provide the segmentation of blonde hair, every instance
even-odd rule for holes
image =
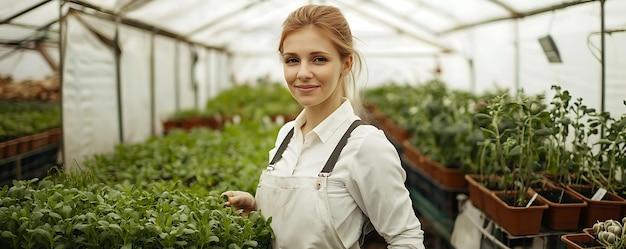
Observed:
[[[283,53],[283,44],[286,37],[293,32],[303,28],[312,26],[318,28],[329,37],[339,53],[341,59],[346,60],[349,56],[353,55],[353,62],[351,66],[350,71],[347,75],[342,75],[340,81],[343,97],[348,98],[353,106],[355,113],[360,114],[363,110],[357,84],[357,77],[360,75],[362,67],[362,58],[358,52],[354,47],[353,36],[349,25],[344,16],[338,8],[332,6],[322,5],[305,5],[290,13],[283,23],[283,28],[278,48],[279,53]]]

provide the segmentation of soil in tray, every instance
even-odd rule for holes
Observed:
[[[554,203],[559,203],[563,204],[572,203],[580,203],[582,202],[578,199],[574,198],[563,191],[558,189],[548,189],[542,190],[538,189],[540,190],[535,190],[536,192],[548,200]]]
[[[518,195],[511,195],[509,196],[502,196],[498,197],[500,198],[511,207],[518,207],[515,204],[517,196]],[[536,201],[535,201],[530,205],[533,206],[538,206],[545,205]],[[530,200],[530,198],[527,198],[527,200]]]
[[[580,188],[582,189],[577,189],[577,193],[578,191],[581,195],[586,196],[586,197],[591,199],[597,190],[598,189],[584,188]],[[604,200],[613,200],[607,195],[603,195],[605,196],[601,199]]]
[[[593,240],[595,241],[574,241],[574,243],[580,246],[582,247],[580,248],[600,248],[598,247],[603,245],[597,241]]]

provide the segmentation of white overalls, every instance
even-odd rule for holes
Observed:
[[[316,249],[325,248],[332,249],[345,247],[341,240],[332,223],[327,194],[327,179],[334,166],[341,151],[345,145],[352,130],[363,122],[357,119],[348,129],[331,155],[325,166],[318,176],[278,176],[269,173],[273,170],[273,165],[280,159],[293,134],[293,130],[289,133],[278,149],[268,168],[262,173],[256,193],[257,207],[265,217],[272,217],[271,225],[276,237],[272,242],[273,248],[286,249],[304,249],[309,248]]]

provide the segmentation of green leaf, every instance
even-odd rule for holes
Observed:
[[[497,137],[497,134],[493,131],[486,128],[480,127],[482,128],[480,128],[483,133],[484,136],[487,137],[495,137],[493,138]]]
[[[1,236],[7,238],[14,238],[18,236],[14,235],[11,231],[2,231]]]
[[[522,152],[522,147],[519,145],[517,145],[511,149],[509,153],[510,156],[517,156],[521,154]]]
[[[249,240],[249,241],[244,242],[243,246],[247,246],[256,247],[258,246],[258,242],[253,240]]]
[[[82,223],[79,223],[75,224],[72,228],[73,230],[77,230],[82,231],[84,232],[86,228],[88,228],[91,226],[88,224]]]
[[[41,212],[39,211],[35,211],[31,213],[31,219],[36,221],[40,219],[40,218],[44,216],[45,215]]]
[[[535,130],[535,135],[540,136],[545,136],[550,135],[552,134],[552,130],[549,128],[545,127],[537,130]]]
[[[605,139],[600,139],[595,143],[593,144],[600,145],[609,145],[613,143],[609,140]]]
[[[122,231],[121,227],[117,224],[109,224],[109,226],[107,227],[114,229],[116,231],[120,232]]]
[[[489,115],[484,113],[477,113],[476,112],[475,117],[479,119],[484,119],[489,120],[493,118]]]
[[[28,229],[27,231],[32,232],[36,234],[40,235],[46,238],[52,239],[53,238],[51,233],[50,232],[50,231],[40,228],[37,228],[32,230]]]
[[[72,211],[72,208],[69,206],[65,205],[62,209],[61,212],[64,213],[66,217],[69,217]]]

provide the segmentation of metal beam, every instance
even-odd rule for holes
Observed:
[[[191,36],[197,33],[212,27],[213,26],[217,24],[238,16],[237,13],[244,11],[260,3],[265,2],[263,1],[251,1],[251,2],[241,8],[235,9],[220,16],[215,18],[211,21],[187,33],[186,36]]]
[[[8,45],[22,47],[23,43],[28,42],[34,41],[38,41],[42,40],[41,38],[36,36],[37,35],[31,35],[30,37],[15,41],[4,40],[0,40],[0,44],[4,45]],[[54,20],[42,26],[38,27],[35,31],[41,31],[47,29],[54,24],[60,21],[58,20]]]
[[[106,20],[115,21],[118,19],[120,23],[126,25],[140,29],[155,32],[156,34],[168,37],[187,43],[195,44],[203,47],[209,49],[214,49],[220,51],[224,51],[224,49],[217,47],[213,47],[203,44],[191,41],[186,37],[177,33],[166,30],[152,25],[146,24],[140,21],[122,17],[113,12],[104,9],[82,1],[83,0],[67,0],[64,2],[68,3],[83,7],[84,8],[91,9],[97,11],[94,13],[86,12],[83,8],[82,10],[76,9],[84,14],[92,15]]]
[[[516,17],[520,15],[520,14],[521,13],[514,9],[510,6],[504,3],[499,0],[486,0],[493,3],[504,9],[511,14],[511,17]]]
[[[261,25],[256,25],[257,23],[256,24],[255,22],[255,26],[252,26],[245,29],[241,29],[241,25],[233,24],[235,25],[230,25],[226,27],[223,27],[210,34],[212,35],[218,35],[223,32],[227,31],[231,31],[237,29],[239,33],[243,33],[264,29]],[[282,12],[282,10],[281,10],[277,8],[276,7],[274,12],[268,12],[264,13],[260,16],[256,16],[256,18],[260,18],[266,16],[276,16],[275,12]],[[263,3],[270,4],[274,1],[272,0],[265,0],[267,1],[262,1]]]
[[[42,26],[31,25],[29,24],[10,22],[12,23],[6,23],[1,25],[6,25],[11,26],[28,29],[37,30],[41,30],[41,28]],[[56,33],[58,33],[58,31],[56,30],[50,30],[50,29],[47,31],[52,31]],[[53,23],[55,23],[58,21],[56,20],[55,19]]]
[[[376,21],[396,31],[397,33],[405,35],[410,37],[421,42],[425,43],[440,49],[444,53],[448,53],[453,51],[453,49],[426,38],[420,36],[409,32],[389,22],[383,18],[371,15],[368,14],[359,9],[354,7],[349,4],[342,3],[338,1],[335,3],[340,3],[346,8],[348,8],[352,10],[356,13],[365,17],[366,18]]]
[[[27,13],[44,5],[53,0],[45,0],[41,2],[32,6],[33,7],[28,8],[9,17],[1,21],[0,20],[0,24],[3,24],[8,23],[12,20]]]
[[[431,5],[426,2],[422,1],[419,1],[418,7],[422,7],[428,9],[434,13],[438,14],[457,23],[462,23],[460,19],[459,19],[451,13],[444,10],[435,6]]]
[[[126,13],[140,8],[149,3],[155,1],[153,0],[132,0],[120,8],[120,13]]]
[[[393,16],[395,16],[405,22],[415,26],[428,32],[429,33],[434,34],[435,32],[434,30],[423,24],[411,19],[405,15],[400,15],[396,12],[392,10],[388,7],[384,5],[377,1],[367,0],[362,0],[373,5],[377,8]]]
[[[457,31],[463,30],[490,23],[506,20],[514,19],[518,18],[522,18],[539,14],[569,7],[577,5],[599,1],[601,0],[579,0],[577,1],[567,2],[546,7],[533,10],[526,12],[520,12],[518,16],[500,17],[481,21],[464,25],[462,25],[446,30],[437,33],[437,35],[442,35]]]

